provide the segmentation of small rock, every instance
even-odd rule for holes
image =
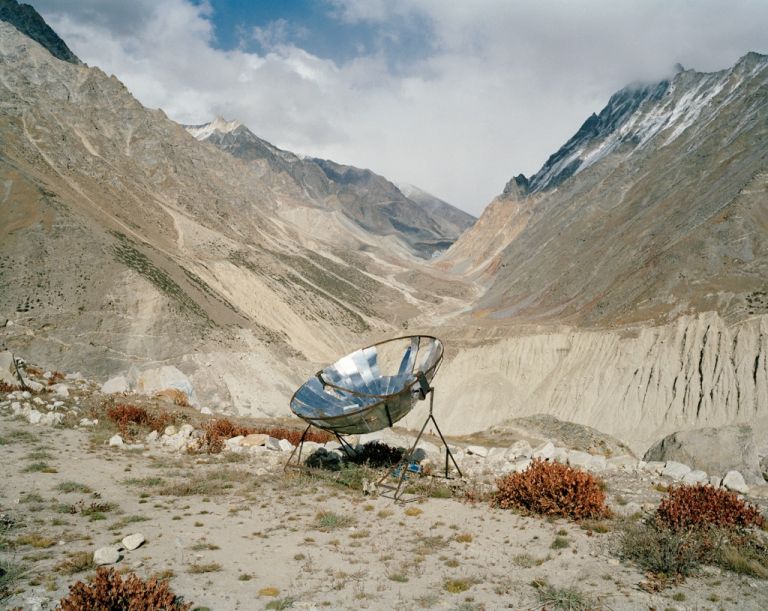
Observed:
[[[43,384],[33,380],[25,380],[26,385],[34,392],[41,392],[45,387]]]
[[[749,490],[749,489],[742,475],[739,471],[731,470],[725,476],[722,481],[722,485],[728,489],[745,495]]]
[[[682,481],[685,484],[689,484],[708,483],[708,477],[707,473],[701,470],[693,470],[683,476]]]
[[[245,447],[249,447],[264,446],[269,438],[269,435],[261,433],[253,433],[246,436],[240,440],[239,445]]]
[[[191,436],[194,431],[194,427],[190,424],[185,424],[180,427],[178,434],[183,437],[187,438]]]
[[[692,471],[688,465],[673,461],[667,461],[664,468],[661,472],[661,475],[677,480],[681,480],[685,475]]]
[[[555,447],[555,449],[551,460],[563,464],[568,464],[568,449],[560,447]]]
[[[102,394],[112,394],[128,392],[130,388],[127,380],[125,376],[120,375],[109,379],[109,380],[102,385],[101,390]]]
[[[41,424],[49,426],[55,426],[59,424],[63,421],[64,415],[60,413],[55,413],[49,412],[44,414],[40,421]]]
[[[721,476],[713,475],[709,477],[709,484],[713,486],[714,488],[718,488],[722,485],[722,480]]]
[[[175,426],[171,425],[170,425],[165,428],[164,433],[167,436],[171,436],[175,434],[176,430]]]
[[[264,444],[266,448],[272,450],[277,451],[281,451],[280,441],[268,435],[268,438]]]
[[[155,441],[158,439],[159,435],[158,431],[154,430],[147,434],[145,438],[146,442],[150,443]]]
[[[505,456],[510,460],[522,457],[528,458],[532,457],[533,451],[528,441],[524,440],[518,440],[511,445],[507,450]]]
[[[241,435],[229,439],[224,442],[224,446],[226,450],[233,452],[239,452],[243,449],[241,446],[241,441],[245,438]]]
[[[586,468],[593,458],[591,454],[581,451],[573,450],[568,453],[568,464],[573,467],[577,467]]]
[[[593,472],[601,472],[606,470],[607,464],[605,456],[601,455],[591,455],[590,459],[586,465],[586,469]]]
[[[56,396],[63,398],[69,398],[69,389],[67,385],[62,383],[52,385],[51,389],[55,392]]]
[[[555,452],[555,447],[553,443],[549,441],[540,446],[533,451],[533,458],[538,458],[546,460],[550,460],[554,456]]]
[[[115,434],[110,438],[108,442],[109,446],[121,447],[125,444],[122,438],[119,434]]]
[[[94,553],[93,561],[98,566],[117,563],[121,557],[117,548],[113,546],[108,546],[97,549]]]
[[[134,533],[136,534],[129,535],[122,539],[122,543],[125,548],[130,551],[134,550],[141,546],[145,541],[145,536],[141,533]]]
[[[659,461],[647,461],[643,467],[646,470],[652,473],[661,474],[665,467],[666,463]]]
[[[200,413],[204,415],[212,415],[213,412],[212,412],[210,408],[206,407],[202,407],[204,408],[201,408]]]
[[[632,456],[626,455],[621,455],[607,459],[607,465],[609,469],[614,469],[626,471],[635,471],[638,467],[638,460]]]
[[[27,419],[30,424],[38,424],[41,422],[43,415],[42,413],[36,410],[30,410],[27,415]]]
[[[286,439],[280,439],[278,442],[281,451],[290,452],[294,450],[294,447],[292,443]]]
[[[473,445],[465,447],[468,454],[479,456],[484,458],[487,457],[489,453],[489,449],[482,446]]]

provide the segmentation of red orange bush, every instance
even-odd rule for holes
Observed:
[[[176,414],[165,412],[161,412],[157,414],[151,414],[144,408],[126,404],[118,404],[107,409],[107,417],[117,425],[122,435],[129,437],[133,436],[136,427],[145,427],[152,430],[162,431],[176,420]]]
[[[209,453],[219,453],[223,448],[224,441],[233,437],[259,433],[269,435],[277,439],[286,439],[294,445],[298,444],[304,431],[282,427],[249,427],[236,424],[226,418],[219,418],[207,422],[204,426],[205,435],[203,445]],[[319,443],[324,443],[334,438],[324,431],[309,431],[304,440]]]
[[[497,490],[491,502],[500,508],[517,508],[537,514],[561,516],[578,520],[590,518],[607,517],[611,512],[605,504],[605,494],[599,481],[589,473],[558,463],[551,463],[537,459],[523,472],[510,474],[496,481]]]
[[[715,488],[709,485],[681,485],[671,487],[666,498],[661,501],[656,513],[656,519],[660,525],[677,530],[688,528],[704,528],[713,526],[727,528],[744,528],[750,526],[762,526],[765,521],[758,509],[739,498],[735,492],[720,488]]]
[[[7,382],[0,381],[0,392],[13,392],[19,390],[20,390],[20,386],[18,386],[6,383]]]
[[[144,581],[132,572],[125,579],[113,569],[99,568],[96,573],[88,582],[78,581],[70,587],[68,595],[61,600],[57,609],[61,611],[82,611],[86,609],[96,611],[186,611],[192,607],[192,603],[185,603],[169,589],[167,581],[159,581],[155,578]]]

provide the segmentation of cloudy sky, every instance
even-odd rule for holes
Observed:
[[[613,92],[630,82],[656,80],[671,74],[675,63],[707,72],[728,67],[749,50],[768,53],[768,1],[760,0],[257,0],[25,0],[34,5],[81,59],[117,76],[148,107],[159,107],[180,123],[204,123],[219,115],[245,123],[252,131],[284,149],[372,169],[394,181],[413,183],[477,215],[512,175],[534,173],[550,155],[574,133],[590,113],[599,111]]]

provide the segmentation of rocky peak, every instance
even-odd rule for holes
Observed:
[[[15,0],[0,0],[0,21],[4,21],[9,23],[22,33],[37,42],[45,48],[56,58],[74,64],[82,64],[81,60],[72,52],[64,42],[33,7],[27,4],[20,4]]]
[[[224,134],[232,132],[242,125],[239,121],[235,120],[228,121],[221,116],[217,116],[214,120],[208,123],[197,125],[188,125],[184,126],[186,130],[198,140],[204,140],[216,132]]]
[[[516,198],[514,199],[525,197],[529,192],[529,187],[530,187],[528,178],[524,174],[520,174],[512,178],[505,186],[501,197],[505,199]]]

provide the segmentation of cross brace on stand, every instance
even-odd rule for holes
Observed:
[[[422,436],[428,424],[431,420],[446,450],[444,478],[449,480],[449,457],[460,477],[464,477],[441,431],[433,414],[434,388],[430,386],[424,375],[419,371],[418,376],[420,387],[421,398],[425,400],[427,393],[430,398],[429,413],[410,450],[404,454],[400,461],[389,470],[377,483],[377,487],[391,491],[393,500],[397,502],[403,502],[402,497],[404,493],[403,484],[408,470],[407,468]],[[392,477],[397,478],[397,485],[387,482]],[[412,501],[422,497],[418,496],[408,500]]]

